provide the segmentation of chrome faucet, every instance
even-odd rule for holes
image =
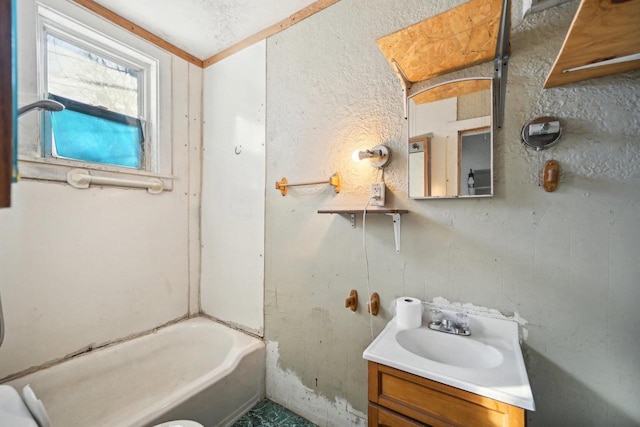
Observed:
[[[456,335],[469,336],[471,333],[469,326],[469,319],[467,313],[457,313],[454,319],[445,317],[440,310],[432,310],[431,317],[428,327],[433,330]]]
[[[43,109],[49,111],[55,112],[64,110],[65,106],[61,103],[57,101],[46,99],[40,100],[22,107],[18,109],[17,113],[18,117],[32,110],[37,109]]]

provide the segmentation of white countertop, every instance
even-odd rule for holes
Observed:
[[[535,405],[518,339],[518,325],[512,321],[469,314],[470,336],[453,335],[429,329],[425,323],[416,330],[404,332],[398,326],[394,317],[363,353],[364,359],[385,365],[454,387],[529,410],[535,410]],[[415,345],[433,353],[440,357],[427,358],[407,349],[407,336],[416,340]],[[446,316],[451,316],[455,312],[442,310]],[[474,351],[478,351],[477,357],[473,355]],[[398,338],[405,344],[400,345]]]

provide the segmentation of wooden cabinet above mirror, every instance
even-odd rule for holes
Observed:
[[[493,80],[495,88],[493,93],[494,127],[498,130],[502,128],[503,123],[507,76],[510,48],[511,0],[471,0],[466,3],[381,38],[376,41],[394,71],[400,79],[406,96],[410,94],[412,84],[454,71],[489,61],[493,58],[494,66]],[[405,118],[408,106],[405,102]]]
[[[472,0],[459,6],[378,39],[376,42],[391,65],[396,62],[410,83],[414,83],[478,64],[493,60],[496,52],[496,45],[500,28],[501,13],[503,4],[502,0]]]
[[[640,0],[582,0],[567,35],[560,52],[544,85],[547,88],[618,73],[640,69]]]

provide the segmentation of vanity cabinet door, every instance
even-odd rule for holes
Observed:
[[[368,409],[368,427],[425,427],[425,425],[406,417],[400,415],[394,412],[370,403]]]
[[[373,404],[410,418],[424,424],[436,427],[453,426],[496,427],[524,427],[525,421],[525,414],[523,409],[498,401],[452,387],[373,362],[369,362],[369,402]],[[405,424],[396,424],[400,426]]]

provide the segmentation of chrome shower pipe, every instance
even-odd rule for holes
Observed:
[[[65,110],[65,106],[59,102],[52,100],[45,99],[43,100],[39,100],[35,102],[22,107],[18,109],[17,116],[19,117],[24,114],[32,110],[37,109],[41,109],[54,112]],[[0,346],[2,345],[4,338],[5,330],[4,323],[4,319],[2,309],[1,296],[0,299]]]
[[[17,112],[18,117],[32,110],[37,109],[41,109],[54,112],[60,111],[64,110],[65,106],[59,102],[52,100],[44,99],[46,100],[40,100],[22,107],[18,109],[18,114]]]

